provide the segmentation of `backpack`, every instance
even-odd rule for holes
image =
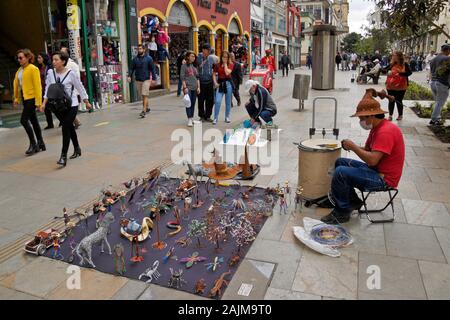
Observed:
[[[56,77],[56,74],[54,68],[53,70],[54,77],[56,82],[50,85],[47,92],[47,98],[48,100],[47,105],[52,112],[56,113],[60,113],[69,110],[72,106],[72,95],[74,88],[72,84],[72,91],[70,95],[65,91],[63,83],[71,71],[70,69],[61,82],[59,78]]]
[[[389,74],[386,81],[386,88],[389,90],[403,90],[407,89],[408,83],[407,77],[401,76],[398,71],[396,71],[392,72],[390,76]]]

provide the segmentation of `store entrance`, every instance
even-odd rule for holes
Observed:
[[[178,79],[177,58],[182,51],[187,49],[192,50],[193,46],[192,39],[192,35],[191,28],[183,26],[173,25],[169,25],[169,34],[171,41],[169,46],[170,64],[169,68],[170,74],[170,83],[174,84],[178,83]]]

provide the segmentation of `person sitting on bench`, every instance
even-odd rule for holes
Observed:
[[[365,191],[380,190],[397,187],[401,177],[405,158],[405,145],[402,133],[397,125],[385,119],[386,111],[382,110],[378,101],[373,98],[377,96],[382,99],[387,98],[391,101],[396,98],[387,95],[385,91],[378,92],[374,89],[367,89],[363,98],[357,106],[357,112],[351,117],[359,117],[361,127],[366,130],[370,130],[364,149],[348,139],[342,140],[342,146],[344,150],[352,151],[365,162],[344,158],[337,158],[335,165],[335,171],[332,179],[330,197],[330,201],[335,205],[330,214],[321,219],[324,223],[333,224],[349,222],[352,211],[360,209],[363,203],[356,193],[354,188]]]
[[[272,97],[267,89],[260,85],[257,81],[253,80],[248,80],[245,84],[246,91],[250,93],[250,100],[246,103],[245,107],[253,122],[257,122],[261,123],[261,119],[268,125],[273,125],[273,117],[276,115],[277,111],[276,105]]]
[[[379,60],[377,59],[376,59],[372,62],[376,65],[370,69],[371,70],[364,74],[366,75],[366,76],[373,79],[373,83],[376,84],[378,83],[378,79],[380,75],[381,71],[382,68]]]

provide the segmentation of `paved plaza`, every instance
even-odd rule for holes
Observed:
[[[276,211],[267,221],[225,292],[224,299],[450,299],[450,153],[449,146],[436,139],[427,127],[428,120],[419,118],[407,107],[403,121],[399,123],[404,135],[406,147],[406,161],[395,205],[396,221],[388,224],[371,224],[364,218],[353,217],[345,226],[355,238],[354,244],[342,250],[341,258],[333,258],[319,254],[307,248],[294,237],[291,227],[301,225],[305,216],[319,218],[329,213],[330,209],[303,208],[301,212],[282,214]],[[23,253],[23,244],[44,227],[55,225],[54,217],[62,214],[63,207],[73,210],[95,200],[101,189],[110,185],[115,186],[160,164],[171,176],[178,177],[186,168],[170,164],[171,149],[176,144],[169,139],[176,128],[186,128],[185,110],[179,98],[172,94],[151,99],[151,113],[146,119],[138,119],[140,103],[119,105],[90,114],[86,113],[79,116],[82,124],[78,132],[83,157],[69,161],[66,168],[60,169],[56,166],[61,146],[61,129],[43,131],[48,150],[31,157],[23,156],[29,142],[22,127],[0,131],[0,295],[1,299],[200,299],[195,295],[121,277],[103,274],[91,269],[82,269],[81,282],[82,290],[67,290],[68,264]],[[338,116],[339,139],[349,138],[360,144],[364,143],[368,133],[359,127],[358,120],[350,117],[368,87],[383,89],[384,76],[378,86],[351,84],[351,72],[336,72],[336,90],[324,91],[311,90],[303,112],[298,112],[298,101],[291,98],[295,74],[310,72],[304,69],[297,69],[282,79],[280,71],[275,80],[274,96],[278,109],[275,121],[283,130],[280,137],[280,171],[274,176],[259,175],[252,184],[264,187],[290,181],[292,188],[296,187],[298,172],[298,149],[293,143],[307,139],[311,123],[313,98],[319,96],[332,96],[338,100],[339,111]],[[324,101],[318,104],[316,127],[332,127],[333,118],[332,105]],[[380,267],[381,284],[379,289],[370,289],[367,283],[369,277],[368,266]],[[247,119],[244,106],[232,108],[232,127]],[[248,297],[237,295],[242,283],[251,284],[253,288]],[[416,73],[410,79],[424,83],[424,73]],[[217,127],[223,130],[228,127],[222,116]],[[342,151],[342,156],[351,157],[356,155]],[[387,100],[382,100],[382,107],[387,111]],[[241,90],[244,100],[249,97]]]

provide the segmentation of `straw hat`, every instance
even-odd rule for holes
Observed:
[[[226,163],[218,164],[220,163],[214,163],[214,168],[208,175],[209,178],[217,180],[228,180],[233,178],[238,174],[240,170],[235,167],[228,167]]]
[[[394,97],[387,95],[385,90],[378,92],[375,89],[371,88],[366,90],[366,92],[362,99],[359,103],[357,107],[356,113],[351,116],[352,117],[369,116],[388,113],[388,112],[381,109],[380,103],[373,98],[379,96],[381,99],[388,98],[391,102],[396,100]]]

